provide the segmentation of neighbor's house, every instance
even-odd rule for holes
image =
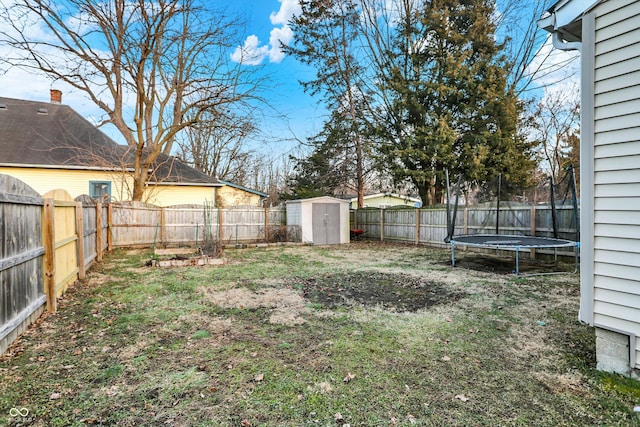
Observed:
[[[581,287],[579,319],[596,327],[596,355],[599,369],[640,377],[640,1],[630,0],[563,0],[556,3],[538,22],[539,26],[552,33],[555,47],[565,50],[577,49],[581,51],[582,82],[581,87]]]
[[[126,159],[130,157],[128,148],[117,144],[70,107],[61,104],[61,93],[56,90],[51,90],[51,102],[40,102],[0,97],[0,172],[20,179],[41,194],[60,188],[64,189],[74,198],[85,193],[95,198],[104,198],[114,201],[131,200],[132,178]],[[161,155],[154,166],[143,201],[160,206],[213,203],[220,207],[240,205],[261,206],[266,194],[210,177],[171,156]]]
[[[422,203],[420,199],[393,193],[377,193],[364,196],[364,207],[375,208],[385,208],[401,206],[413,207],[418,208],[422,206]],[[357,197],[350,198],[351,204],[351,209],[357,209],[358,205],[358,201]]]

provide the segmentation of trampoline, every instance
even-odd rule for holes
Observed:
[[[549,176],[550,201],[553,237],[506,234],[500,234],[500,220],[503,216],[500,207],[501,197],[504,189],[501,174],[497,182],[497,202],[495,210],[495,233],[485,233],[471,234],[455,235],[458,200],[462,179],[461,175],[456,186],[455,204],[452,213],[449,205],[451,198],[449,192],[449,178],[447,170],[447,236],[444,241],[450,244],[451,250],[451,262],[454,267],[456,262],[455,253],[455,245],[469,247],[487,248],[499,250],[515,250],[515,274],[520,276],[520,252],[525,249],[531,253],[531,249],[553,249],[557,262],[557,249],[574,247],[575,267],[573,273],[578,272],[579,258],[580,236],[575,178],[573,166],[570,166],[562,181],[567,182],[567,191],[564,197],[570,197],[573,210],[572,220],[575,227],[575,241],[557,237],[560,231],[556,212],[555,189],[557,185],[553,182],[553,178]],[[555,272],[551,273],[537,273],[528,275],[551,274],[558,274],[563,272]]]
[[[520,250],[525,249],[542,249],[571,247],[575,247],[575,265],[574,274],[578,269],[578,260],[579,242],[562,239],[542,237],[528,236],[485,234],[477,234],[473,235],[467,235],[453,236],[449,241],[451,248],[451,258],[452,266],[455,266],[455,245],[489,248],[496,249],[511,249],[515,250],[515,274],[520,276]]]

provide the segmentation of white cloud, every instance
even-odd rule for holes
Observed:
[[[267,46],[260,46],[260,42],[257,36],[253,35],[249,35],[245,41],[243,46],[238,46],[231,55],[231,59],[236,62],[248,65],[259,65],[269,53],[271,47]]]
[[[275,28],[271,30],[270,37],[270,42],[271,48],[269,51],[269,58],[272,63],[279,63],[284,59],[285,55],[281,48],[281,43],[286,45],[292,40],[293,36],[293,32],[289,26],[286,25],[281,28]]]
[[[540,48],[536,54],[529,67],[529,73],[534,75],[533,81],[535,85],[543,89],[546,95],[559,92],[570,93],[576,87],[580,87],[580,54],[576,51],[564,51],[553,47],[550,35],[545,42]]]
[[[298,0],[277,0],[281,3],[279,11],[270,13],[270,21],[275,26],[270,33],[269,43],[265,45],[261,45],[257,35],[249,35],[242,46],[238,46],[231,55],[231,59],[236,62],[248,65],[259,65],[264,59],[268,57],[271,63],[279,63],[284,59],[285,55],[281,48],[281,43],[287,44],[293,39],[293,32],[288,24],[289,20],[296,14],[301,13],[301,8]]]
[[[280,8],[278,12],[272,12],[270,15],[270,20],[273,25],[284,25],[286,26],[290,19],[295,15],[299,15],[301,12],[301,7],[298,0],[278,0],[281,4]]]

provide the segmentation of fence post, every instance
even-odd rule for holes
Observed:
[[[162,245],[166,245],[166,212],[164,207],[160,207],[160,241]]]
[[[47,297],[47,310],[50,312],[56,312],[57,306],[55,284],[55,226],[54,222],[55,212],[55,208],[54,199],[44,199],[43,216],[43,246],[45,251],[44,256],[43,268],[44,278],[44,290]]]
[[[415,225],[416,226],[415,233],[415,244],[419,246],[420,240],[420,209],[416,208],[415,212],[416,216]]]
[[[102,203],[97,201],[96,206],[96,257],[97,261],[101,261],[103,253],[102,232],[103,225],[102,224]]]
[[[265,242],[266,244],[269,240],[269,209],[270,208],[266,207],[264,209],[265,221],[264,219],[265,238]]]
[[[468,233],[468,207],[465,207],[463,217],[463,235],[467,235]],[[454,224],[454,228],[455,230],[455,226]]]
[[[107,225],[106,223],[107,231],[107,251],[112,251],[113,247],[113,239],[112,230],[113,230],[112,226],[113,222],[112,217],[113,214],[112,203],[108,203],[107,206]]]
[[[384,241],[384,208],[380,208],[380,240],[383,241]]]
[[[85,263],[84,242],[83,210],[82,202],[76,202],[76,225],[77,247],[78,279],[84,279],[86,275]]]

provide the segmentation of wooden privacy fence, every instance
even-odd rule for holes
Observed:
[[[41,314],[46,307],[49,311],[56,311],[56,301],[73,282],[82,277],[93,260],[100,258],[106,247],[90,239],[97,228],[96,224],[105,216],[101,205],[86,206],[80,201],[74,201],[64,190],[56,190],[41,196],[21,181],[6,175],[0,175],[0,273],[0,353]]]
[[[206,234],[221,242],[276,241],[287,237],[282,232],[286,219],[285,208],[236,208],[222,209],[206,206],[157,207],[137,203],[105,204],[95,201],[88,196],[81,196],[74,200],[63,190],[56,190],[42,196],[22,182],[9,176],[0,174],[0,354],[46,309],[54,313],[57,308],[57,300],[75,280],[84,279],[86,271],[92,263],[101,260],[104,252],[115,247],[150,247],[155,244],[162,245],[198,244]]]
[[[352,228],[364,229],[365,237],[385,241],[404,242],[418,244],[426,244],[443,247],[447,245],[444,241],[447,236],[447,209],[424,209],[390,208],[384,209],[364,208],[351,211],[351,220]],[[519,206],[500,210],[498,227],[500,234],[515,235],[527,235],[545,237],[553,237],[552,210],[550,206]],[[459,209],[456,216],[455,235],[478,234],[494,234],[497,214],[495,207],[468,207]],[[574,212],[572,208],[567,206],[559,206],[556,210],[559,239],[576,240]],[[565,250],[569,256],[574,254],[573,249],[569,248]]]
[[[114,247],[133,247],[170,246],[201,243],[206,234],[223,243],[241,243],[261,241],[271,241],[278,238],[279,228],[285,225],[286,213],[285,208],[268,208],[248,207],[218,208],[210,206],[184,206],[160,207],[131,202],[110,205],[109,226]]]

